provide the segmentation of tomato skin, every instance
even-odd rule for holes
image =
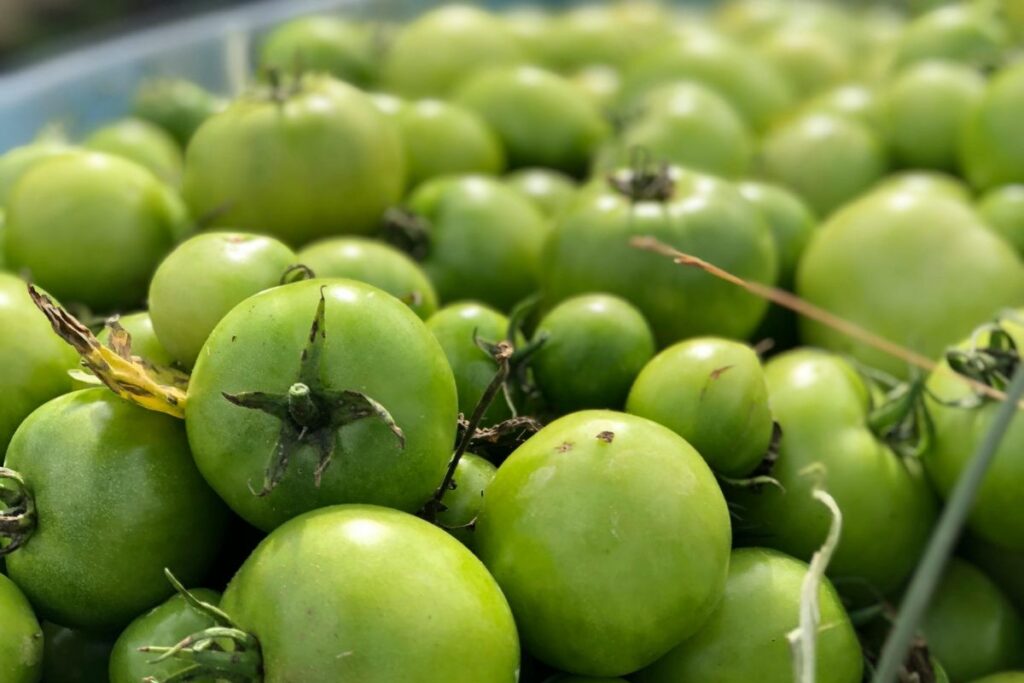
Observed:
[[[550,219],[555,218],[570,205],[576,196],[578,187],[573,179],[557,171],[538,167],[521,169],[504,176],[506,184],[529,198],[542,213]]]
[[[38,621],[28,601],[17,586],[4,575],[0,573],[0,680],[4,683],[38,683],[41,679],[41,668],[43,652],[43,635]]]
[[[537,289],[540,251],[550,229],[547,221],[533,203],[498,180],[479,176],[459,176],[436,179],[421,186],[408,200],[409,209],[429,223],[430,249],[422,265],[436,288],[442,304],[462,300],[477,300],[501,310],[507,310]]]
[[[597,4],[575,6],[552,18],[544,54],[545,62],[550,68],[563,72],[570,72],[592,65],[608,65],[619,69],[637,55],[667,42],[671,37],[672,16],[665,8],[654,3],[617,3],[602,6]]]
[[[107,125],[95,131],[83,141],[83,146],[89,149],[122,157],[135,162],[148,169],[156,176],[173,187],[179,185],[183,163],[183,156],[178,144],[171,135],[153,123],[138,118],[125,118]]]
[[[958,553],[985,573],[1011,601],[1020,614],[1024,614],[1024,551],[1007,549],[980,538],[973,534],[968,534],[958,547]]]
[[[525,648],[541,660],[567,672],[596,676],[622,676],[652,662],[702,626],[722,594],[727,568],[731,535],[726,504],[711,472],[697,453],[676,434],[646,419],[610,411],[582,411],[553,421],[523,444],[502,464],[486,495],[476,532],[476,552],[494,575],[512,606]]]
[[[0,156],[0,209],[8,203],[11,192],[18,179],[38,163],[56,157],[72,155],[81,150],[58,142],[36,142],[9,150]]]
[[[18,181],[8,201],[5,252],[12,268],[29,268],[34,281],[65,302],[82,302],[96,311],[106,312],[132,306],[143,299],[146,285],[158,262],[189,229],[187,211],[175,194],[143,167],[124,159],[100,153],[82,153],[58,157],[36,165]]]
[[[778,261],[778,286],[791,290],[797,265],[817,226],[814,216],[809,207],[798,196],[781,186],[755,181],[743,181],[736,186],[740,194],[759,211],[770,229],[774,239]]]
[[[475,545],[475,529],[466,525],[474,524],[482,507],[486,492],[498,469],[486,459],[467,452],[460,458],[454,477],[456,488],[447,492],[443,500],[446,509],[437,515],[437,523],[465,545],[472,550]]]
[[[243,565],[226,590],[221,607],[261,642],[265,683],[331,683],[348,678],[365,683],[433,683],[441,679],[455,683],[514,683],[519,665],[519,645],[511,612],[496,583],[477,559],[450,535],[420,519],[394,510],[368,506],[345,505],[321,509],[294,519],[273,532]]]
[[[1024,182],[1024,125],[1019,114],[1024,106],[1024,64],[1017,63],[998,72],[990,79],[982,98],[972,109],[968,115],[960,137],[960,165],[962,173],[976,189],[983,190],[1002,184]]]
[[[1006,29],[982,5],[954,4],[938,7],[918,17],[907,26],[898,44],[895,67],[903,67],[921,61],[940,59],[960,62],[975,67],[992,66],[1002,61],[1001,52],[1008,43]]]
[[[378,287],[406,303],[420,318],[425,320],[435,313],[438,306],[437,295],[432,284],[418,264],[406,255],[386,244],[363,238],[352,237],[348,238],[331,238],[310,244],[297,254],[297,262],[307,266],[319,277],[352,279]]]
[[[532,358],[531,365],[538,385],[547,401],[561,414],[588,408],[619,409],[623,406],[631,384],[654,354],[655,340],[647,322],[636,308],[621,298],[602,294],[592,294],[567,299],[548,312],[539,322],[533,339],[547,338]]]
[[[776,356],[764,366],[772,413],[782,429],[778,458],[770,473],[783,487],[731,488],[730,499],[743,509],[742,523],[749,537],[807,562],[824,542],[831,519],[825,507],[811,497],[816,477],[806,472],[808,467],[822,468],[821,486],[832,495],[843,514],[842,534],[828,572],[838,590],[859,603],[866,582],[872,599],[897,591],[913,569],[928,538],[936,513],[936,504],[916,461],[904,461],[870,431],[866,421],[871,402],[870,389],[852,365],[838,356],[814,349],[799,349]]]
[[[225,102],[193,82],[182,79],[157,78],[143,81],[135,93],[132,106],[133,115],[156,124],[171,134],[178,144],[183,150],[202,122],[225,106]]]
[[[412,511],[419,510],[440,483],[453,448],[457,416],[455,384],[441,347],[414,313],[401,302],[375,287],[347,279],[312,279],[268,290],[246,299],[223,318],[206,341],[191,377],[185,420],[194,457],[203,476],[233,510],[251,524],[266,531],[305,511],[342,502],[370,502]],[[380,420],[366,419],[348,425],[336,433],[336,449],[318,489],[314,482],[315,452],[305,446],[292,458],[283,481],[267,496],[255,496],[249,488],[262,480],[281,431],[280,420],[262,412],[237,406],[224,399],[223,393],[259,391],[281,394],[297,381],[300,361],[323,287],[326,337],[320,364],[320,379],[329,390],[358,390],[384,405],[406,436],[403,450],[394,435]]]
[[[278,102],[269,88],[238,98],[223,111],[208,118],[196,132],[187,149],[182,194],[196,216],[212,216],[213,226],[244,226],[246,230],[270,234],[295,247],[316,238],[346,233],[356,234],[374,231],[385,209],[400,200],[404,187],[405,166],[399,132],[363,92],[326,76],[313,74],[280,86],[293,89]]]
[[[824,33],[808,31],[805,27],[789,27],[773,32],[757,43],[756,48],[786,79],[791,89],[797,96],[804,97],[818,93],[849,78],[853,69],[851,56],[845,46]]]
[[[921,194],[926,196],[936,196],[961,202],[969,205],[971,201],[971,190],[963,181],[956,177],[937,171],[917,171],[911,170],[891,174],[872,188],[869,194],[876,196],[883,193],[894,194]]]
[[[283,243],[270,237],[238,232],[207,232],[195,236],[177,246],[158,266],[149,285],[149,309],[154,329],[161,343],[175,359],[187,367],[193,366],[207,337],[219,321],[236,305],[249,296],[279,284],[288,267],[297,263],[297,256]]]
[[[152,665],[154,655],[138,651],[143,646],[171,646],[188,636],[215,625],[213,619],[201,613],[186,603],[182,596],[176,595],[131,622],[114,643],[109,662],[109,683],[137,683],[149,675],[159,679],[181,670],[185,666],[179,659]],[[197,599],[217,606],[221,597],[218,592],[206,589],[195,589],[190,591]],[[202,683],[215,683],[213,678],[196,679]]]
[[[53,333],[46,319],[37,309],[28,294],[26,282],[12,275],[0,272],[0,328],[5,332],[0,337],[0,395],[3,399],[0,403],[0,455],[4,452],[16,428],[33,410],[55,396],[71,390],[73,383],[67,371],[78,366],[77,353]]]
[[[755,679],[767,683],[788,683],[794,680],[793,659],[787,639],[789,632],[798,627],[803,580],[808,570],[807,564],[776,551],[759,548],[744,548],[733,551],[724,596],[712,616],[701,630],[654,664],[632,677],[636,683],[675,683],[679,681],[714,681],[718,683],[746,683]],[[861,681],[862,655],[856,634],[837,593],[826,578],[819,589],[820,623],[816,652],[817,680],[821,683],[857,683]]]
[[[630,390],[626,408],[628,412],[654,421],[672,430],[688,441],[708,463],[712,470],[731,477],[746,476],[759,465],[767,453],[772,438],[773,424],[763,370],[759,358],[749,346],[728,340],[712,338],[695,338],[674,345],[662,351],[643,367]]]
[[[1003,672],[975,680],[971,683],[1024,683],[1024,671],[1020,672]]]
[[[983,195],[978,201],[976,208],[985,222],[1014,246],[1018,253],[1024,255],[1024,185],[1004,185],[993,189]]]
[[[545,683],[627,683],[625,679],[619,678],[607,678],[603,677],[599,678],[585,676],[557,675],[546,680]]]
[[[284,73],[293,73],[297,70],[315,72],[327,72],[338,79],[365,87],[372,79],[374,69],[371,57],[372,34],[370,29],[330,16],[306,16],[278,25],[267,37],[260,48],[260,67],[277,69]]]
[[[186,582],[196,581],[209,568],[227,521],[226,509],[202,480],[192,462],[183,427],[179,420],[132,405],[102,387],[68,393],[40,407],[21,424],[8,449],[5,466],[22,473],[37,504],[38,526],[26,544],[6,558],[8,575],[19,584],[42,617],[73,627],[94,630],[118,629],[142,611],[164,599],[173,590],[163,576],[167,566]]]

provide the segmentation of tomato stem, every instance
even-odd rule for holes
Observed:
[[[25,544],[35,530],[37,522],[35,502],[23,478],[18,472],[0,466],[0,505],[4,509],[0,514],[0,557],[10,554]]]

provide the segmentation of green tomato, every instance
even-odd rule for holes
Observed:
[[[207,338],[218,322],[236,305],[253,294],[278,285],[289,266],[297,264],[297,256],[283,243],[273,238],[238,232],[210,232],[195,236],[179,245],[158,266],[149,287],[149,310],[154,330],[162,345],[177,361],[189,368],[194,365]]]
[[[819,216],[824,217],[878,181],[885,174],[887,163],[884,148],[873,132],[865,126],[846,117],[827,114],[809,114],[799,116],[775,128],[763,141],[761,152],[761,162],[764,175],[769,179],[783,184],[799,194]]]
[[[787,637],[799,624],[804,581],[809,569],[806,564],[776,551],[759,548],[743,548],[732,552],[724,597],[707,623],[697,634],[633,677],[634,683],[675,683],[679,681],[714,681],[718,683],[746,683],[757,680],[766,683],[789,683],[796,678],[791,649]],[[854,629],[839,597],[826,578],[818,589],[818,625],[815,658],[818,683],[857,683],[861,681],[863,656]]]
[[[172,186],[177,186],[180,182],[183,164],[182,152],[176,140],[167,132],[155,124],[138,118],[125,118],[98,129],[82,142],[85,148],[118,156],[137,163],[148,169],[160,179]]]
[[[75,630],[44,621],[42,626],[44,638],[42,673],[44,683],[109,683],[108,670],[108,661],[113,642],[107,634],[95,634],[80,630]]]
[[[853,83],[838,86],[823,92],[805,101],[799,109],[800,113],[810,115],[819,113],[846,117],[869,128],[878,135],[883,127],[879,87],[857,83]]]
[[[540,254],[550,228],[546,219],[530,200],[498,180],[479,176],[461,176],[452,178],[439,178],[420,187],[408,200],[408,209],[426,222],[429,247],[421,264],[436,288],[442,303],[468,299],[475,299],[505,311],[537,289]]]
[[[982,3],[955,3],[936,8],[918,17],[907,26],[898,44],[895,65],[899,67],[926,60],[941,59],[960,62],[975,67],[995,66],[1003,61],[1003,49],[1009,44],[1006,28]]]
[[[41,669],[43,653],[43,635],[38,621],[28,601],[17,586],[4,575],[0,573],[0,683],[38,683],[41,679]]]
[[[931,196],[954,200],[969,205],[971,201],[971,192],[968,186],[959,178],[937,171],[925,171],[919,170],[895,173],[887,176],[869,191],[873,195],[919,194],[926,197]]]
[[[132,354],[141,358],[153,365],[166,367],[172,365],[175,361],[162,345],[156,335],[149,312],[138,312],[118,317],[117,322],[131,337],[131,346]],[[98,340],[105,345],[109,342],[111,332],[110,327],[106,326],[96,334]]]
[[[729,0],[717,5],[714,16],[716,26],[726,33],[742,40],[754,40],[769,34],[790,21],[797,9],[810,9],[804,4],[797,4],[782,0]]]
[[[367,233],[375,230],[384,211],[399,200],[403,192],[405,168],[401,139],[396,128],[366,95],[352,87],[328,77],[315,74],[256,89],[207,120],[195,134],[187,150],[182,193],[196,216],[208,216],[214,226],[240,226],[277,237],[294,246],[337,233]]]
[[[569,673],[613,677],[633,672],[659,658],[705,623],[722,595],[727,572],[731,537],[728,509],[713,475],[697,452],[672,431],[642,418],[610,411],[583,411],[555,420],[525,442],[502,464],[486,495],[476,530],[476,550],[510,601],[525,647],[539,659]]]
[[[545,680],[545,683],[627,683],[626,679],[620,678],[592,677],[587,676],[557,675]]]
[[[68,393],[41,406],[21,424],[8,449],[4,465],[22,474],[34,500],[38,522],[26,543],[6,558],[8,575],[21,587],[42,617],[73,627],[94,630],[118,629],[144,610],[165,599],[172,590],[163,575],[165,566],[186,582],[197,581],[209,568],[228,521],[225,508],[203,481],[192,462],[183,426],[179,420],[129,404],[102,387]]]
[[[852,58],[845,46],[823,33],[813,32],[802,26],[791,26],[771,33],[756,45],[757,51],[785,77],[792,91],[798,96],[804,97],[818,93],[847,79],[853,70]]]
[[[618,297],[604,294],[591,294],[566,299],[544,315],[534,333],[534,342],[544,341],[533,357],[531,364],[537,384],[548,403],[560,414],[588,408],[622,409],[631,385],[655,352],[655,338],[641,312],[628,302]]]
[[[741,512],[743,529],[753,539],[806,561],[824,544],[831,518],[826,508],[810,495],[817,482],[834,498],[843,515],[841,537],[828,569],[839,590],[849,597],[888,595],[899,589],[914,567],[927,541],[935,515],[935,502],[916,461],[901,459],[870,430],[867,420],[871,406],[871,390],[852,365],[838,356],[814,349],[802,349],[778,355],[764,366],[772,411],[782,430],[776,460],[770,474],[782,486],[735,487],[730,496]]]
[[[469,417],[488,386],[499,368],[493,358],[476,344],[474,336],[483,341],[494,343],[507,339],[509,320],[497,311],[477,303],[458,303],[444,307],[428,319],[426,325],[443,349],[455,378],[457,390],[459,412]],[[486,426],[502,421],[512,416],[511,410],[504,398],[499,394],[485,413],[482,424]]]
[[[536,6],[526,5],[511,5],[499,17],[507,34],[513,37],[518,45],[522,54],[532,62],[540,64],[546,64],[548,52],[553,49],[552,30],[555,23],[555,17],[546,10]]]
[[[633,57],[669,41],[673,18],[665,8],[654,4],[620,2],[616,4],[588,4],[572,7],[552,21],[545,55],[547,63],[551,68],[568,73],[590,65],[609,65],[620,69]],[[631,12],[630,4],[639,6]]]
[[[732,477],[741,477],[753,471],[767,455],[774,431],[763,367],[755,352],[745,344],[717,338],[696,338],[679,343],[661,352],[643,368],[630,390],[626,408],[628,412],[654,421],[669,428],[687,440],[716,472]]]
[[[136,91],[132,106],[132,112],[134,116],[158,125],[172,135],[182,149],[187,145],[195,131],[206,119],[224,108],[226,102],[196,84],[182,79],[157,78],[143,81]]]
[[[382,289],[407,304],[424,321],[436,312],[438,305],[437,295],[432,284],[420,266],[405,254],[386,244],[363,238],[329,238],[309,245],[298,253],[296,261],[309,267],[317,277],[346,278],[366,283]]]
[[[139,652],[140,648],[148,646],[173,646],[186,637],[215,625],[213,619],[190,606],[181,595],[175,595],[162,604],[136,618],[120,635],[114,644],[109,663],[109,683],[137,683],[149,676],[162,679],[185,668],[180,661],[172,660],[153,664],[154,654]],[[189,592],[197,599],[216,606],[220,600],[220,593],[207,589],[196,589]],[[197,679],[202,683],[214,683],[214,678]]]
[[[363,502],[416,511],[426,502],[441,481],[454,444],[457,414],[455,384],[442,350],[423,323],[406,305],[375,287],[354,281],[313,279],[271,289],[248,298],[229,312],[210,333],[192,373],[186,409],[186,426],[195,461],[205,478],[234,511],[255,527],[268,531],[302,512],[336,503]],[[306,383],[311,372],[320,381],[308,385],[314,402],[326,401],[325,392],[358,391],[384,407],[404,434],[404,448],[383,420],[370,417],[340,425],[312,419],[300,425],[290,407],[287,420],[233,403],[223,395],[255,391],[283,397],[300,381],[300,365],[321,296],[325,305],[324,323],[318,326],[323,346],[315,366],[302,373]],[[277,487],[265,495],[254,495],[253,489],[264,477],[284,428],[291,426],[333,445],[333,457],[318,486],[314,472],[318,465],[316,444],[301,440]]]
[[[745,181],[737,185],[740,194],[759,211],[772,233],[776,247],[778,267],[778,286],[791,290],[798,262],[817,227],[815,218],[809,207],[797,195],[782,187],[768,183],[753,181]]]
[[[275,530],[246,561],[226,590],[220,607],[260,642],[263,658],[263,680],[329,683],[349,679],[363,683],[434,683],[439,680],[455,683],[514,683],[519,665],[517,629],[505,598],[482,564],[460,543],[440,529],[416,517],[393,510],[368,506],[337,506],[310,512]]]
[[[0,208],[5,207],[9,200],[11,192],[17,181],[35,165],[52,158],[72,155],[80,151],[63,143],[53,142],[36,142],[12,149],[0,156]]]
[[[282,24],[269,33],[261,47],[260,64],[263,69],[276,69],[285,73],[294,73],[300,71],[325,72],[341,80],[361,86],[368,84],[373,78],[374,66],[371,53],[372,34],[369,29],[338,18],[327,16],[305,16]]]
[[[12,275],[0,272],[0,330],[5,330],[0,336],[0,405],[0,454],[3,454],[16,428],[36,408],[52,398],[72,389],[72,380],[67,371],[78,366],[78,355],[72,348],[54,334],[47,320],[34,304],[28,293],[26,282]]]
[[[521,61],[523,53],[516,40],[500,19],[478,8],[459,4],[439,7],[424,14],[402,28],[395,37],[384,59],[382,79],[388,89],[406,97],[447,96],[469,72],[484,67],[515,64]]]
[[[955,63],[923,62],[911,66],[899,73],[887,86],[882,97],[887,138],[894,162],[907,167],[953,170],[957,167],[959,134],[968,113],[982,97],[985,90],[985,79],[972,68]]]
[[[964,557],[983,571],[992,580],[1014,605],[1019,612],[1024,613],[1024,550],[1010,550],[982,539],[973,534],[968,534],[961,543],[958,552]]]
[[[576,196],[578,187],[573,179],[562,173],[551,169],[541,168],[527,168],[508,174],[504,179],[506,184],[530,199],[539,210],[548,218],[555,218],[569,206]]]
[[[990,80],[983,96],[968,114],[960,138],[960,165],[963,175],[978,189],[988,189],[1001,184],[1024,182],[1024,120],[1020,116],[1024,103],[1024,63],[1018,63],[999,72]]]
[[[598,159],[599,168],[610,169],[629,163],[638,148],[649,151],[657,160],[728,178],[743,176],[749,171],[755,146],[753,136],[746,123],[729,103],[713,91],[698,83],[681,82],[656,88],[644,97],[639,107],[640,116],[628,125],[619,137],[610,141]]]
[[[1024,267],[1013,248],[987,228],[965,203],[928,194],[883,194],[859,200],[834,215],[813,237],[797,272],[797,293],[812,303],[931,358],[938,358],[943,351],[1003,308],[1024,302]],[[859,361],[897,376],[905,376],[908,370],[904,362],[859,343],[844,334],[803,317],[800,330],[805,343],[852,355]]]
[[[1024,254],[1024,184],[1017,185],[1006,185],[994,188],[986,193],[979,199],[976,207],[978,212],[987,224],[1014,246],[1020,254]]]
[[[0,272],[5,271],[5,265],[4,246],[6,227],[5,211],[0,207]]]
[[[67,302],[80,302],[99,312],[127,308],[143,300],[147,283],[160,260],[189,228],[188,214],[177,195],[145,169],[132,162],[98,152],[59,157],[34,166],[16,185],[7,206],[6,255],[12,268],[30,270],[33,281]]]
[[[633,248],[630,243],[635,237],[652,236],[686,253],[693,254],[746,279],[774,284],[776,276],[776,253],[771,232],[758,213],[731,184],[711,177],[670,168],[662,181],[665,199],[633,197],[615,186],[626,189],[636,176],[626,172],[616,174],[614,186],[606,178],[596,180],[558,221],[547,242],[542,261],[543,288],[549,305],[579,294],[601,291],[620,296],[637,307],[650,324],[660,346],[688,337],[711,334],[743,339],[755,329],[767,306],[765,301],[697,270],[681,267],[663,256]]]
[[[973,683],[1024,683],[1024,671],[1016,672],[1009,671],[995,674],[980,679],[976,679]]]
[[[597,147],[611,134],[611,129],[597,105],[585,97],[570,81],[553,73],[531,66],[482,70],[459,86],[455,100],[477,112],[495,131],[505,147],[510,167],[546,166],[575,175],[584,174]]]
[[[948,566],[924,615],[921,628],[932,654],[941,662],[952,682],[970,681],[983,676],[1024,664],[1024,622],[1005,596],[986,575],[963,560],[953,559]]]
[[[454,488],[446,493],[443,502],[446,509],[437,515],[437,523],[470,549],[475,547],[475,522],[482,508],[487,489],[494,478],[497,468],[486,459],[466,452],[460,459],[453,478]]]

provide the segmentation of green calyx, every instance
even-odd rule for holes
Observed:
[[[21,547],[28,541],[35,529],[37,524],[35,502],[23,478],[15,471],[0,466],[0,557],[6,556]]]
[[[1020,355],[1013,337],[996,321],[975,331],[968,349],[952,349],[947,352],[946,359],[951,369],[967,378],[1001,391],[1005,391],[1020,361]],[[987,335],[985,342],[980,340]]]

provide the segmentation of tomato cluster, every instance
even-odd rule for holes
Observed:
[[[1024,19],[1012,0],[849,7],[812,0],[730,0],[702,13],[641,1],[577,6],[561,12],[445,5],[400,24],[331,16],[300,17],[261,36],[250,86],[230,98],[166,77],[140,83],[131,114],[72,142],[48,135],[0,157],[0,683],[136,682],[351,683],[789,683],[858,683],[871,675],[899,604],[943,509],[994,421],[1024,345]],[[1024,682],[1024,421],[1014,418],[979,489],[961,541],[926,612],[900,681],[1008,683]]]

